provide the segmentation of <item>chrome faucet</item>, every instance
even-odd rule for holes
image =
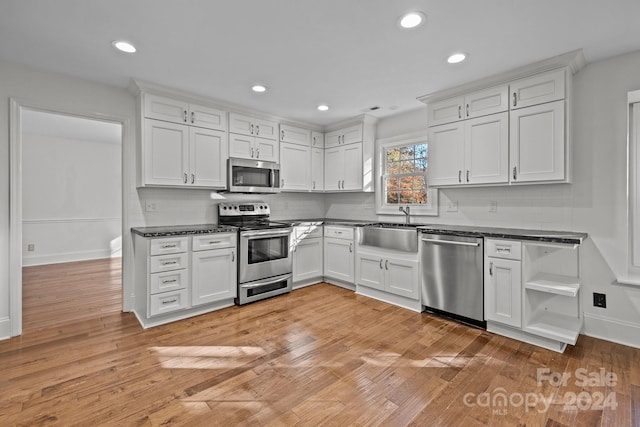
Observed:
[[[406,215],[406,224],[410,224],[410,207],[408,206],[405,208],[404,209],[401,205],[398,210]]]

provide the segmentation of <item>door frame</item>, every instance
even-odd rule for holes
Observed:
[[[34,101],[15,98],[10,98],[9,119],[9,235],[9,303],[10,337],[22,335],[22,189],[22,112],[26,109],[64,115],[74,116],[94,120],[111,122],[120,124],[122,128],[121,141],[121,187],[122,209],[121,231],[122,237],[122,303],[123,311],[131,311],[133,306],[133,291],[130,281],[126,279],[129,271],[128,261],[130,257],[130,242],[125,231],[129,229],[128,204],[126,194],[130,179],[128,173],[130,169],[131,156],[127,154],[133,137],[131,119],[125,116],[115,116],[99,112],[70,108],[62,104],[39,103]]]

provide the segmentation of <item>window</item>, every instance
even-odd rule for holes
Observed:
[[[410,206],[412,214],[421,215],[437,215],[437,191],[428,189],[427,177],[428,163],[428,146],[426,137],[409,137],[406,136],[378,141],[378,148],[377,152],[379,177],[376,192],[378,214],[401,214],[399,207]]]

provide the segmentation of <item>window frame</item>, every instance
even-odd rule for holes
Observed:
[[[438,193],[437,188],[429,188],[428,177],[428,169],[429,161],[427,156],[427,169],[425,172],[425,181],[427,184],[427,195],[429,203],[425,205],[417,204],[395,204],[391,205],[386,203],[385,192],[384,179],[386,175],[386,151],[389,149],[419,144],[423,143],[428,145],[427,135],[422,132],[418,134],[406,134],[393,137],[380,139],[376,140],[376,183],[375,187],[376,203],[376,214],[381,215],[405,215],[397,208],[409,206],[411,209],[411,215],[422,216],[438,216]]]

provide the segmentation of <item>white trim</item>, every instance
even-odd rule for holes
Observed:
[[[384,203],[383,172],[385,169],[383,151],[390,147],[412,145],[423,142],[428,144],[426,128],[425,131],[415,132],[376,140],[375,144],[376,170],[375,190],[376,210],[376,215],[387,215],[404,216],[404,214],[398,211],[396,206],[392,207],[388,206]],[[411,205],[411,216],[438,216],[438,193],[437,188],[428,188],[428,194],[429,204],[425,206]]]
[[[22,222],[24,224],[39,224],[60,223],[67,224],[67,223],[102,222],[120,221],[122,218],[110,217],[105,217],[101,218],[50,218],[28,219],[23,219]]]
[[[24,267],[71,262],[109,258],[113,258],[111,249],[102,249],[100,250],[95,250],[72,252],[60,253],[47,255],[33,256],[27,256],[23,257],[23,265]]]
[[[585,320],[582,333],[588,336],[636,348],[640,348],[640,324],[638,324],[588,313],[584,313]]]
[[[12,335],[13,337],[11,330],[11,319],[8,317],[3,317],[5,318],[0,318],[0,340],[9,339]]]
[[[63,103],[55,104],[44,104],[10,97],[9,139],[10,155],[9,172],[10,176],[9,213],[9,310],[10,336],[16,336],[22,334],[22,188],[22,136],[21,115],[23,109],[29,109],[117,123],[122,126],[121,162],[122,178],[122,211],[123,261],[122,272],[123,294],[123,311],[131,311],[133,307],[133,280],[129,278],[132,268],[130,260],[133,246],[129,228],[128,213],[129,215],[128,203],[129,187],[132,182],[129,172],[135,157],[135,138],[133,133],[131,120],[123,116],[114,116],[97,112],[89,112],[70,108]]]

